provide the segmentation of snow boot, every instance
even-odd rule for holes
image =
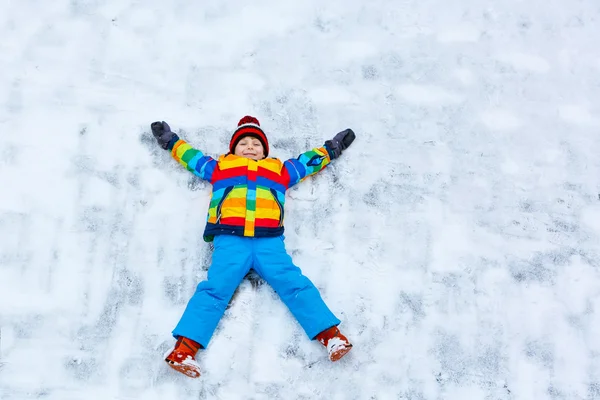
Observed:
[[[328,352],[329,358],[332,361],[337,361],[350,351],[352,347],[352,345],[348,340],[339,330],[336,325],[320,333],[315,338],[326,347]]]
[[[200,367],[194,358],[197,352],[202,346],[198,343],[190,339],[180,336],[177,341],[173,349],[169,350],[165,355],[165,360],[169,365],[171,367],[177,371],[182,373],[191,378],[198,378],[200,375]]]

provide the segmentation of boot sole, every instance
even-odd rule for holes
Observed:
[[[199,370],[196,366],[177,363],[176,363],[172,361],[166,360],[167,364],[172,368],[178,372],[179,372],[191,378],[197,378],[201,375]]]
[[[163,357],[165,361],[170,367],[176,371],[181,373],[191,378],[197,378],[201,375],[200,371],[199,366],[189,363],[179,363],[168,359],[168,357],[175,347],[173,347],[165,353]]]
[[[352,345],[351,344],[349,345],[344,347],[334,352],[330,355],[330,359],[333,363],[334,362],[339,360],[344,356],[352,349]]]

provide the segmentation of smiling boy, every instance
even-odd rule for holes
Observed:
[[[214,251],[206,280],[199,283],[173,333],[177,341],[173,349],[166,354],[165,361],[175,370],[195,378],[200,376],[200,368],[195,359],[196,353],[207,346],[234,292],[251,268],[275,290],[311,340],[317,340],[326,347],[330,361],[337,361],[352,349],[352,345],[337,327],[341,322],[328,308],[314,285],[292,261],[285,249],[283,233],[285,193],[289,188],[323,169],[354,141],[355,135],[351,129],[344,130],[323,145],[284,162],[276,158],[267,158],[270,144],[256,117],[245,116],[239,122],[230,142],[229,153],[219,156],[217,160],[205,155],[177,136],[164,121],[151,123],[152,132],[161,147],[170,151],[172,156],[187,169],[213,185],[204,235],[205,242],[214,241]]]

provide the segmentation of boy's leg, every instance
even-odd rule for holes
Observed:
[[[196,291],[190,300],[178,324],[173,331],[173,336],[177,338],[181,336],[194,340],[206,348],[235,290],[251,267],[252,259],[251,244],[249,239],[230,235],[217,235],[214,240],[214,248],[211,265],[208,271],[207,280],[200,282],[197,287]]]
[[[318,290],[310,280],[302,274],[301,270],[293,264],[291,257],[287,254],[282,237],[262,238],[254,240],[255,261],[254,267],[258,274],[262,277],[272,286],[303,328],[310,339],[314,339],[317,335],[328,328],[338,325],[340,321],[329,309],[322,299]]]

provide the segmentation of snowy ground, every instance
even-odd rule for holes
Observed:
[[[600,49],[600,4],[595,0],[468,0],[256,1],[248,5],[243,1],[7,0],[0,1],[0,399],[162,399],[457,399],[600,399]],[[350,126],[358,133],[356,142],[335,165],[288,193],[286,243],[297,264],[313,279],[356,347],[340,363],[330,364],[319,344],[310,342],[268,285],[255,291],[245,282],[208,349],[200,354],[203,378],[193,381],[168,369],[161,356],[173,342],[170,333],[210,261],[210,247],[201,240],[210,187],[181,168],[147,138],[151,121],[164,119],[185,138],[210,155],[224,152],[237,119],[248,113],[257,116],[268,133],[274,156],[293,157]]]

